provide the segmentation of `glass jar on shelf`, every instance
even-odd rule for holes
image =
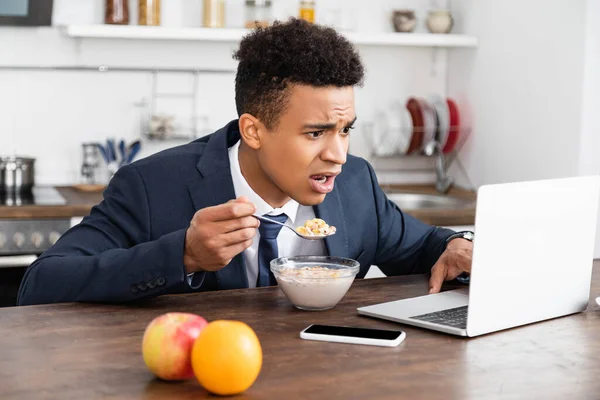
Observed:
[[[311,23],[315,23],[315,0],[300,0],[299,18],[307,21]]]
[[[272,22],[272,0],[246,0],[245,13],[245,28],[252,29],[258,27],[268,27]]]
[[[138,5],[138,25],[159,26],[160,24],[160,0],[139,0]]]
[[[225,28],[225,0],[204,0],[203,5],[203,26],[207,28]]]
[[[106,0],[105,5],[105,24],[125,25],[129,24],[129,9],[127,0]]]

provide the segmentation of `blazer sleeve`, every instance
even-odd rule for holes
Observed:
[[[121,168],[113,178],[104,194],[104,200],[92,209],[89,216],[65,233],[54,246],[40,256],[27,270],[19,290],[18,305],[80,301],[123,302],[160,295],[177,285],[184,284],[185,272],[183,257],[186,229],[181,229],[151,241],[151,220],[145,186],[141,175],[134,164]]]
[[[367,163],[373,188],[376,209],[378,229],[378,241],[374,264],[378,266],[386,275],[398,275],[428,273],[445,249],[446,245],[446,239],[455,232],[451,230],[426,224],[403,212],[391,201],[387,197],[379,185],[373,168]]]

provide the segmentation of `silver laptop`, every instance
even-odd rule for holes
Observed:
[[[357,308],[359,314],[375,317],[452,334],[471,337],[579,312],[585,310],[589,300],[600,189],[600,176],[594,176],[481,186],[478,191],[476,212],[474,249],[470,285],[462,289]]]

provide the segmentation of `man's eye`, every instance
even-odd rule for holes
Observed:
[[[312,139],[316,139],[320,137],[324,134],[324,131],[318,131],[314,132],[310,132],[306,134]]]
[[[354,129],[354,126],[349,126],[351,127],[347,127],[343,128],[342,132],[343,134],[348,135],[350,132],[350,130]]]

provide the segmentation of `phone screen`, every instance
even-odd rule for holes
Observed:
[[[348,327],[321,325],[313,325],[304,331],[307,333],[325,335],[338,336],[353,337],[384,340],[395,340],[404,332],[400,331],[396,331],[373,329]]]

